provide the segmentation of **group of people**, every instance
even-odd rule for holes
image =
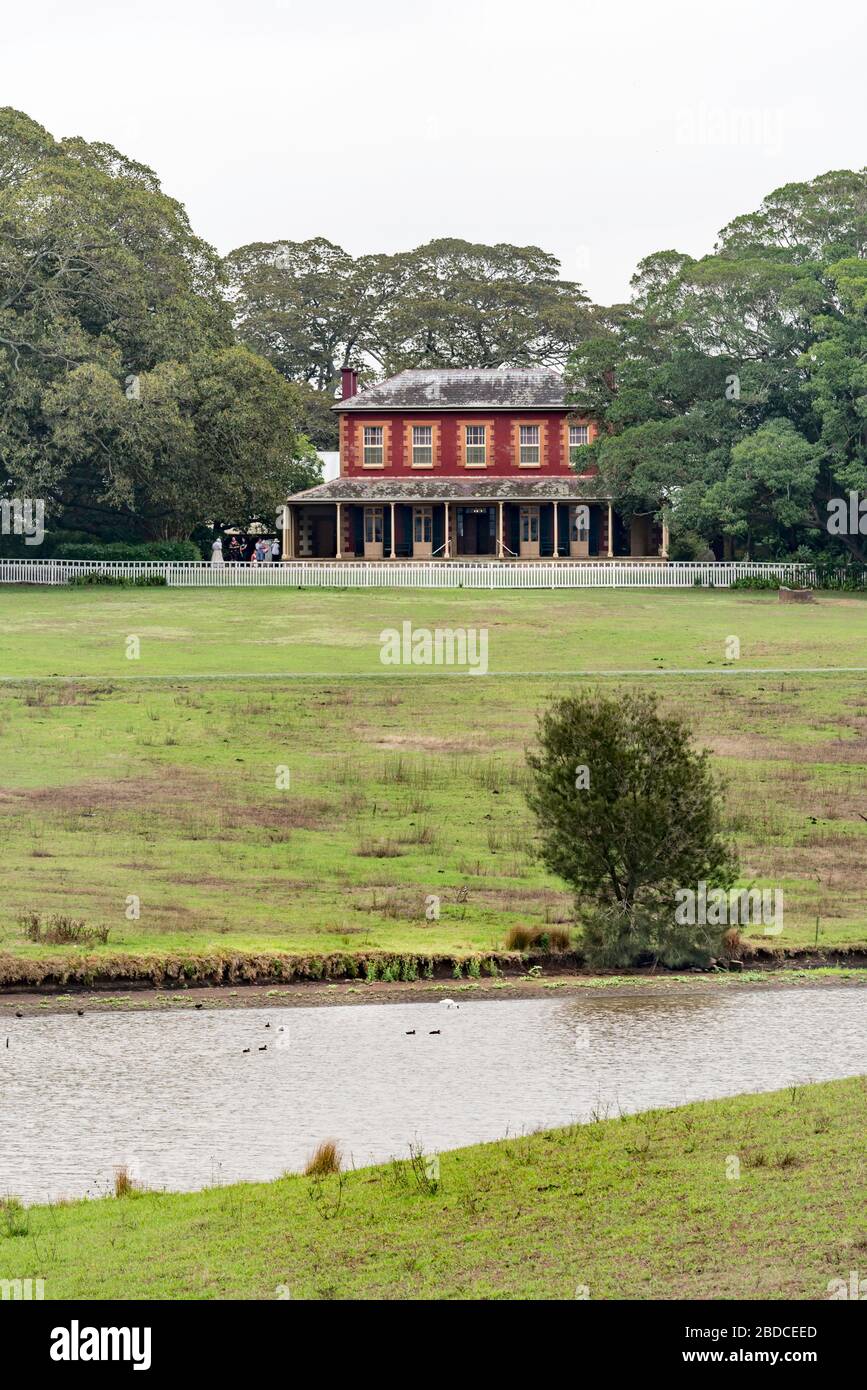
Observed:
[[[213,540],[211,563],[215,565],[248,563],[254,565],[276,563],[280,558],[280,543],[277,537],[263,537],[256,540],[240,535],[232,535],[229,539],[227,550],[228,554],[224,553],[222,536],[218,536]]]

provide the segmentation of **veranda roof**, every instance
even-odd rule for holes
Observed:
[[[494,477],[465,479],[452,477],[392,478],[342,477],[287,497],[286,501],[293,504],[415,502],[477,502],[610,501],[610,495],[601,486],[597,476],[575,477]]]

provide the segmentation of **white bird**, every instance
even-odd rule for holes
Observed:
[[[459,1009],[460,1006],[454,1001],[450,999],[444,999],[440,1001],[441,1007],[445,1007],[451,1009]]]

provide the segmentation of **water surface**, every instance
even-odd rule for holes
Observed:
[[[565,998],[463,1002],[457,1011],[437,1003],[199,1012],[59,1015],[10,1020],[0,1028],[0,1194],[15,1193],[28,1202],[107,1191],[116,1165],[126,1162],[145,1185],[187,1191],[223,1181],[268,1179],[301,1167],[319,1140],[334,1136],[356,1166],[407,1153],[409,1142],[418,1141],[430,1152],[591,1117],[594,1112],[616,1113],[867,1073],[867,991],[818,986],[762,992],[721,989],[682,997],[587,995]]]

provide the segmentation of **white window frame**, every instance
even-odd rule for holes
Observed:
[[[411,445],[412,449],[412,468],[433,468],[433,425],[412,425]],[[427,435],[426,443],[417,442],[417,435],[423,432]]]
[[[468,424],[463,426],[464,430],[464,460],[467,468],[484,468],[487,464],[487,426],[483,424]],[[471,442],[470,436],[472,432],[481,436],[481,443],[476,438]],[[477,457],[480,452],[481,458]]]
[[[519,467],[539,467],[541,463],[541,427],[537,424],[519,424]]]
[[[385,436],[384,425],[363,425],[363,466],[371,468],[382,468],[384,464],[384,454]],[[378,443],[374,443],[369,436],[378,435]]]
[[[568,427],[568,437],[569,459],[570,464],[576,463],[577,459],[573,457],[573,450],[586,446],[589,442],[589,427],[586,425],[576,425],[570,424]],[[583,434],[583,438],[579,439],[572,437],[579,434]]]

